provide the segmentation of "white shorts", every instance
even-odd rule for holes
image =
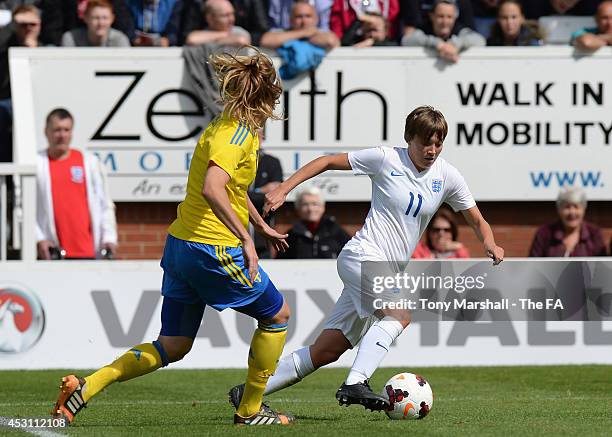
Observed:
[[[324,329],[336,329],[341,331],[353,347],[357,345],[370,327],[378,318],[366,309],[362,308],[361,271],[361,257],[351,251],[343,250],[340,254],[337,260],[337,267],[338,273],[344,285],[341,295],[334,306],[325,324]]]

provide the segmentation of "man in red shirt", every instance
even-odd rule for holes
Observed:
[[[71,259],[92,259],[115,252],[117,239],[114,206],[108,195],[105,174],[99,161],[96,157],[70,147],[72,139],[73,123],[73,116],[64,109],[59,108],[52,111],[47,118],[45,132],[49,147],[39,154],[38,177],[38,202],[37,223],[38,241],[37,246],[39,259],[52,259],[52,252],[60,252],[63,257]]]

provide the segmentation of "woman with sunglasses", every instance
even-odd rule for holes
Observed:
[[[457,241],[458,233],[458,228],[452,213],[446,209],[439,209],[432,218],[427,228],[424,241],[420,241],[411,257],[415,259],[425,259],[464,258],[470,258],[469,252],[461,242]]]

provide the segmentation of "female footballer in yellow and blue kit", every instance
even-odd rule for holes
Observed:
[[[253,336],[249,353],[247,379],[242,401],[234,416],[234,423],[247,425],[286,424],[294,420],[292,416],[278,413],[261,403],[268,377],[274,372],[285,342],[289,308],[278,290],[259,266],[254,244],[247,230],[249,220],[279,251],[287,248],[286,235],[279,234],[267,225],[248,198],[247,189],[255,177],[259,144],[257,132],[268,118],[275,118],[273,111],[282,91],[280,81],[270,59],[259,51],[253,56],[217,55],[209,59],[217,72],[224,112],[211,122],[200,138],[191,161],[185,200],[178,206],[177,219],[170,225],[161,265],[164,271],[162,286],[162,329],[156,341],[135,346],[112,363],[84,378],[71,375],[62,378],[61,392],[53,411],[54,416],[65,417],[69,423],[92,397],[115,381],[124,381],[146,374],[183,358],[190,350],[200,325],[206,304],[219,311],[231,308],[255,318],[260,322]]]

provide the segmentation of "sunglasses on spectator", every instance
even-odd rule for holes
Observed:
[[[449,227],[432,227],[431,230],[432,233],[436,233],[440,232],[451,233],[452,229]]]
[[[40,25],[40,22],[33,22],[21,21],[17,21],[16,24],[20,26],[27,26],[32,27]]]

